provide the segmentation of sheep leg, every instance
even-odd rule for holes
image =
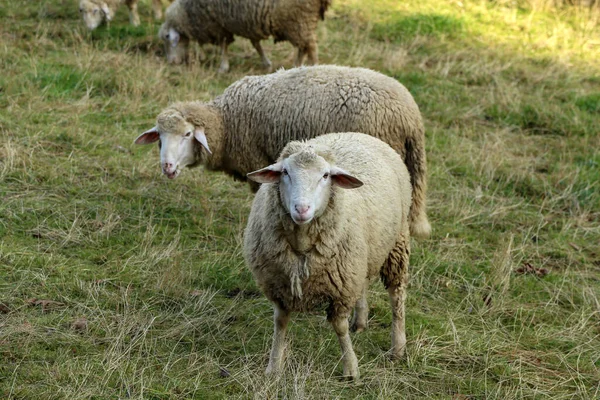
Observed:
[[[265,68],[270,71],[272,65],[270,61],[266,56],[261,45],[259,40],[251,40],[252,44],[258,53],[261,58],[262,63]]]
[[[307,47],[308,64],[311,65],[317,65],[318,63],[318,53],[317,46],[316,42],[311,42]]]
[[[221,44],[221,63],[218,72],[220,73],[224,73],[228,71],[229,70],[228,53],[227,48],[228,50],[228,44],[229,44],[226,38],[224,38]]]
[[[138,0],[131,0],[127,2],[127,7],[129,8],[130,22],[133,26],[139,26],[140,24],[140,20],[138,12],[138,3],[137,5]]]
[[[290,319],[290,312],[276,305],[274,307],[274,333],[272,347],[268,366],[265,372],[268,375],[277,373],[281,371],[284,351],[287,326]]]
[[[389,294],[392,311],[392,324],[391,337],[392,341],[391,354],[392,358],[396,359],[401,358],[404,354],[406,344],[405,321],[405,310],[406,292],[408,281],[408,272],[410,249],[409,233],[402,235],[395,248],[390,253],[386,262],[382,270],[382,278]]]
[[[295,66],[298,67],[302,65],[306,51],[303,47],[298,47],[298,52],[297,57],[295,62]]]
[[[355,306],[354,313],[351,326],[351,330],[355,332],[360,332],[364,331],[367,327],[368,315],[369,310],[367,300],[368,282],[364,286],[362,295],[357,302]]]
[[[160,0],[153,0],[152,3],[153,11],[155,20],[159,21],[160,20],[162,19],[162,1]]]
[[[358,365],[358,361],[353,349],[349,333],[349,328],[348,315],[339,315],[335,314],[329,319],[338,337],[342,353],[343,375],[345,378],[356,379],[359,377]]]

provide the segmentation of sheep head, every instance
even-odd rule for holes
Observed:
[[[89,0],[81,0],[79,4],[79,10],[86,25],[89,30],[93,30],[97,28],[102,22],[105,17],[109,22],[113,17],[113,12],[108,5],[104,2],[96,2]]]
[[[320,149],[298,142],[290,142],[283,151],[278,162],[260,170],[247,174],[248,178],[259,183],[275,183],[279,185],[280,200],[282,205],[296,224],[301,225],[307,224],[324,213],[332,195],[332,187],[337,186],[344,189],[358,188],[363,185],[361,181],[335,165],[329,152],[324,149]]]
[[[157,125],[137,137],[134,143],[139,144],[149,144],[159,141],[161,165],[163,173],[170,179],[175,179],[183,168],[188,167],[195,166],[203,160],[203,156],[198,152],[205,151],[211,153],[203,126],[197,126],[186,120],[180,112],[172,108],[164,111],[157,117]],[[203,150],[199,149],[196,142],[198,142]]]
[[[187,62],[188,56],[189,39],[183,34],[182,34],[168,23],[168,22],[164,22],[159,31],[159,39],[163,40],[166,58],[169,64],[181,64]]]

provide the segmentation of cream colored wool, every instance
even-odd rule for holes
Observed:
[[[359,131],[376,137],[387,143],[401,155],[409,170],[413,191],[410,219],[411,234],[416,237],[427,237],[431,230],[426,213],[426,162],[424,129],[419,108],[406,88],[394,79],[368,69],[333,66],[316,66],[283,70],[267,75],[245,77],[231,85],[223,94],[209,103],[195,102],[176,103],[162,111],[156,120],[159,132],[180,135],[184,135],[182,119],[204,130],[212,155],[207,154],[199,143],[195,142],[197,156],[194,165],[204,164],[208,169],[223,171],[241,180],[246,180],[246,174],[274,162],[285,145],[292,140],[309,139],[330,132]],[[252,189],[257,190],[257,185],[251,181]]]
[[[318,64],[316,29],[319,18],[324,20],[324,14],[332,0],[176,0],[167,10],[165,21],[160,30],[159,36],[167,45],[167,56],[170,62],[181,63],[187,59],[187,48],[189,41],[194,40],[201,44],[209,43],[222,46],[224,60],[221,66],[221,71],[226,71],[228,67],[226,51],[228,45],[234,41],[234,35],[250,39],[266,66],[270,66],[270,62],[264,54],[259,42],[273,36],[275,42],[288,41],[298,49],[297,65],[301,65],[306,54],[310,64]],[[173,43],[169,44],[169,33],[173,29],[180,37]],[[169,57],[169,52],[177,52],[177,56]]]
[[[311,310],[322,304],[328,305],[328,319],[338,334],[344,355],[344,375],[358,377],[357,363],[347,335],[347,317],[356,303],[359,309],[354,328],[363,329],[367,321],[366,298],[366,290],[371,279],[380,275],[391,296],[394,321],[392,325],[392,355],[402,356],[406,342],[404,327],[404,301],[406,293],[410,247],[408,216],[411,200],[410,178],[406,167],[399,156],[391,147],[380,140],[360,133],[338,133],[323,135],[303,143],[292,142],[283,150],[279,161],[303,152],[321,154],[330,164],[343,169],[364,183],[362,187],[346,190],[332,185],[329,201],[323,214],[305,225],[296,225],[280,200],[279,183],[262,184],[255,197],[244,236],[244,257],[258,284],[268,299],[275,304],[276,316],[283,314],[289,319],[289,312]],[[282,341],[277,326],[269,373],[281,368]],[[310,157],[304,157],[301,168],[310,169]]]

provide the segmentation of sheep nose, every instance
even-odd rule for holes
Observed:
[[[295,208],[298,213],[298,214],[302,215],[307,213],[310,209],[310,206],[308,205],[295,205]]]
[[[170,172],[173,168],[173,164],[171,163],[165,162],[163,165],[163,170],[167,172]]]

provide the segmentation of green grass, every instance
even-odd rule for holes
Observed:
[[[285,398],[594,399],[600,395],[600,66],[599,12],[576,8],[550,8],[542,1],[497,2],[424,0],[419,2],[336,0],[318,30],[321,62],[368,67],[397,78],[413,93],[426,121],[429,170],[429,213],[434,231],[431,239],[413,243],[411,279],[407,304],[407,359],[393,363],[387,359],[391,315],[386,294],[379,282],[370,288],[370,329],[352,337],[362,376],[358,383],[341,382],[340,347],[322,312],[293,316],[284,375],[273,379],[264,377],[272,331],[271,309],[242,262],[241,240],[252,197],[246,186],[220,174],[190,169],[174,182],[160,175],[156,146],[133,147],[133,138],[152,125],[158,112],[172,101],[210,99],[247,74],[264,74],[250,42],[239,38],[231,49],[231,73],[218,76],[219,51],[207,45],[205,60],[197,52],[188,66],[165,66],[149,4],[140,4],[142,27],[129,27],[126,9],[120,9],[111,25],[86,33],[73,1],[51,0],[39,2],[9,2],[0,11],[0,304],[0,398],[28,399],[129,398]],[[289,43],[264,43],[275,67],[291,67],[295,56]],[[525,262],[550,272],[542,278],[515,272]],[[45,306],[31,299],[56,301]]]

